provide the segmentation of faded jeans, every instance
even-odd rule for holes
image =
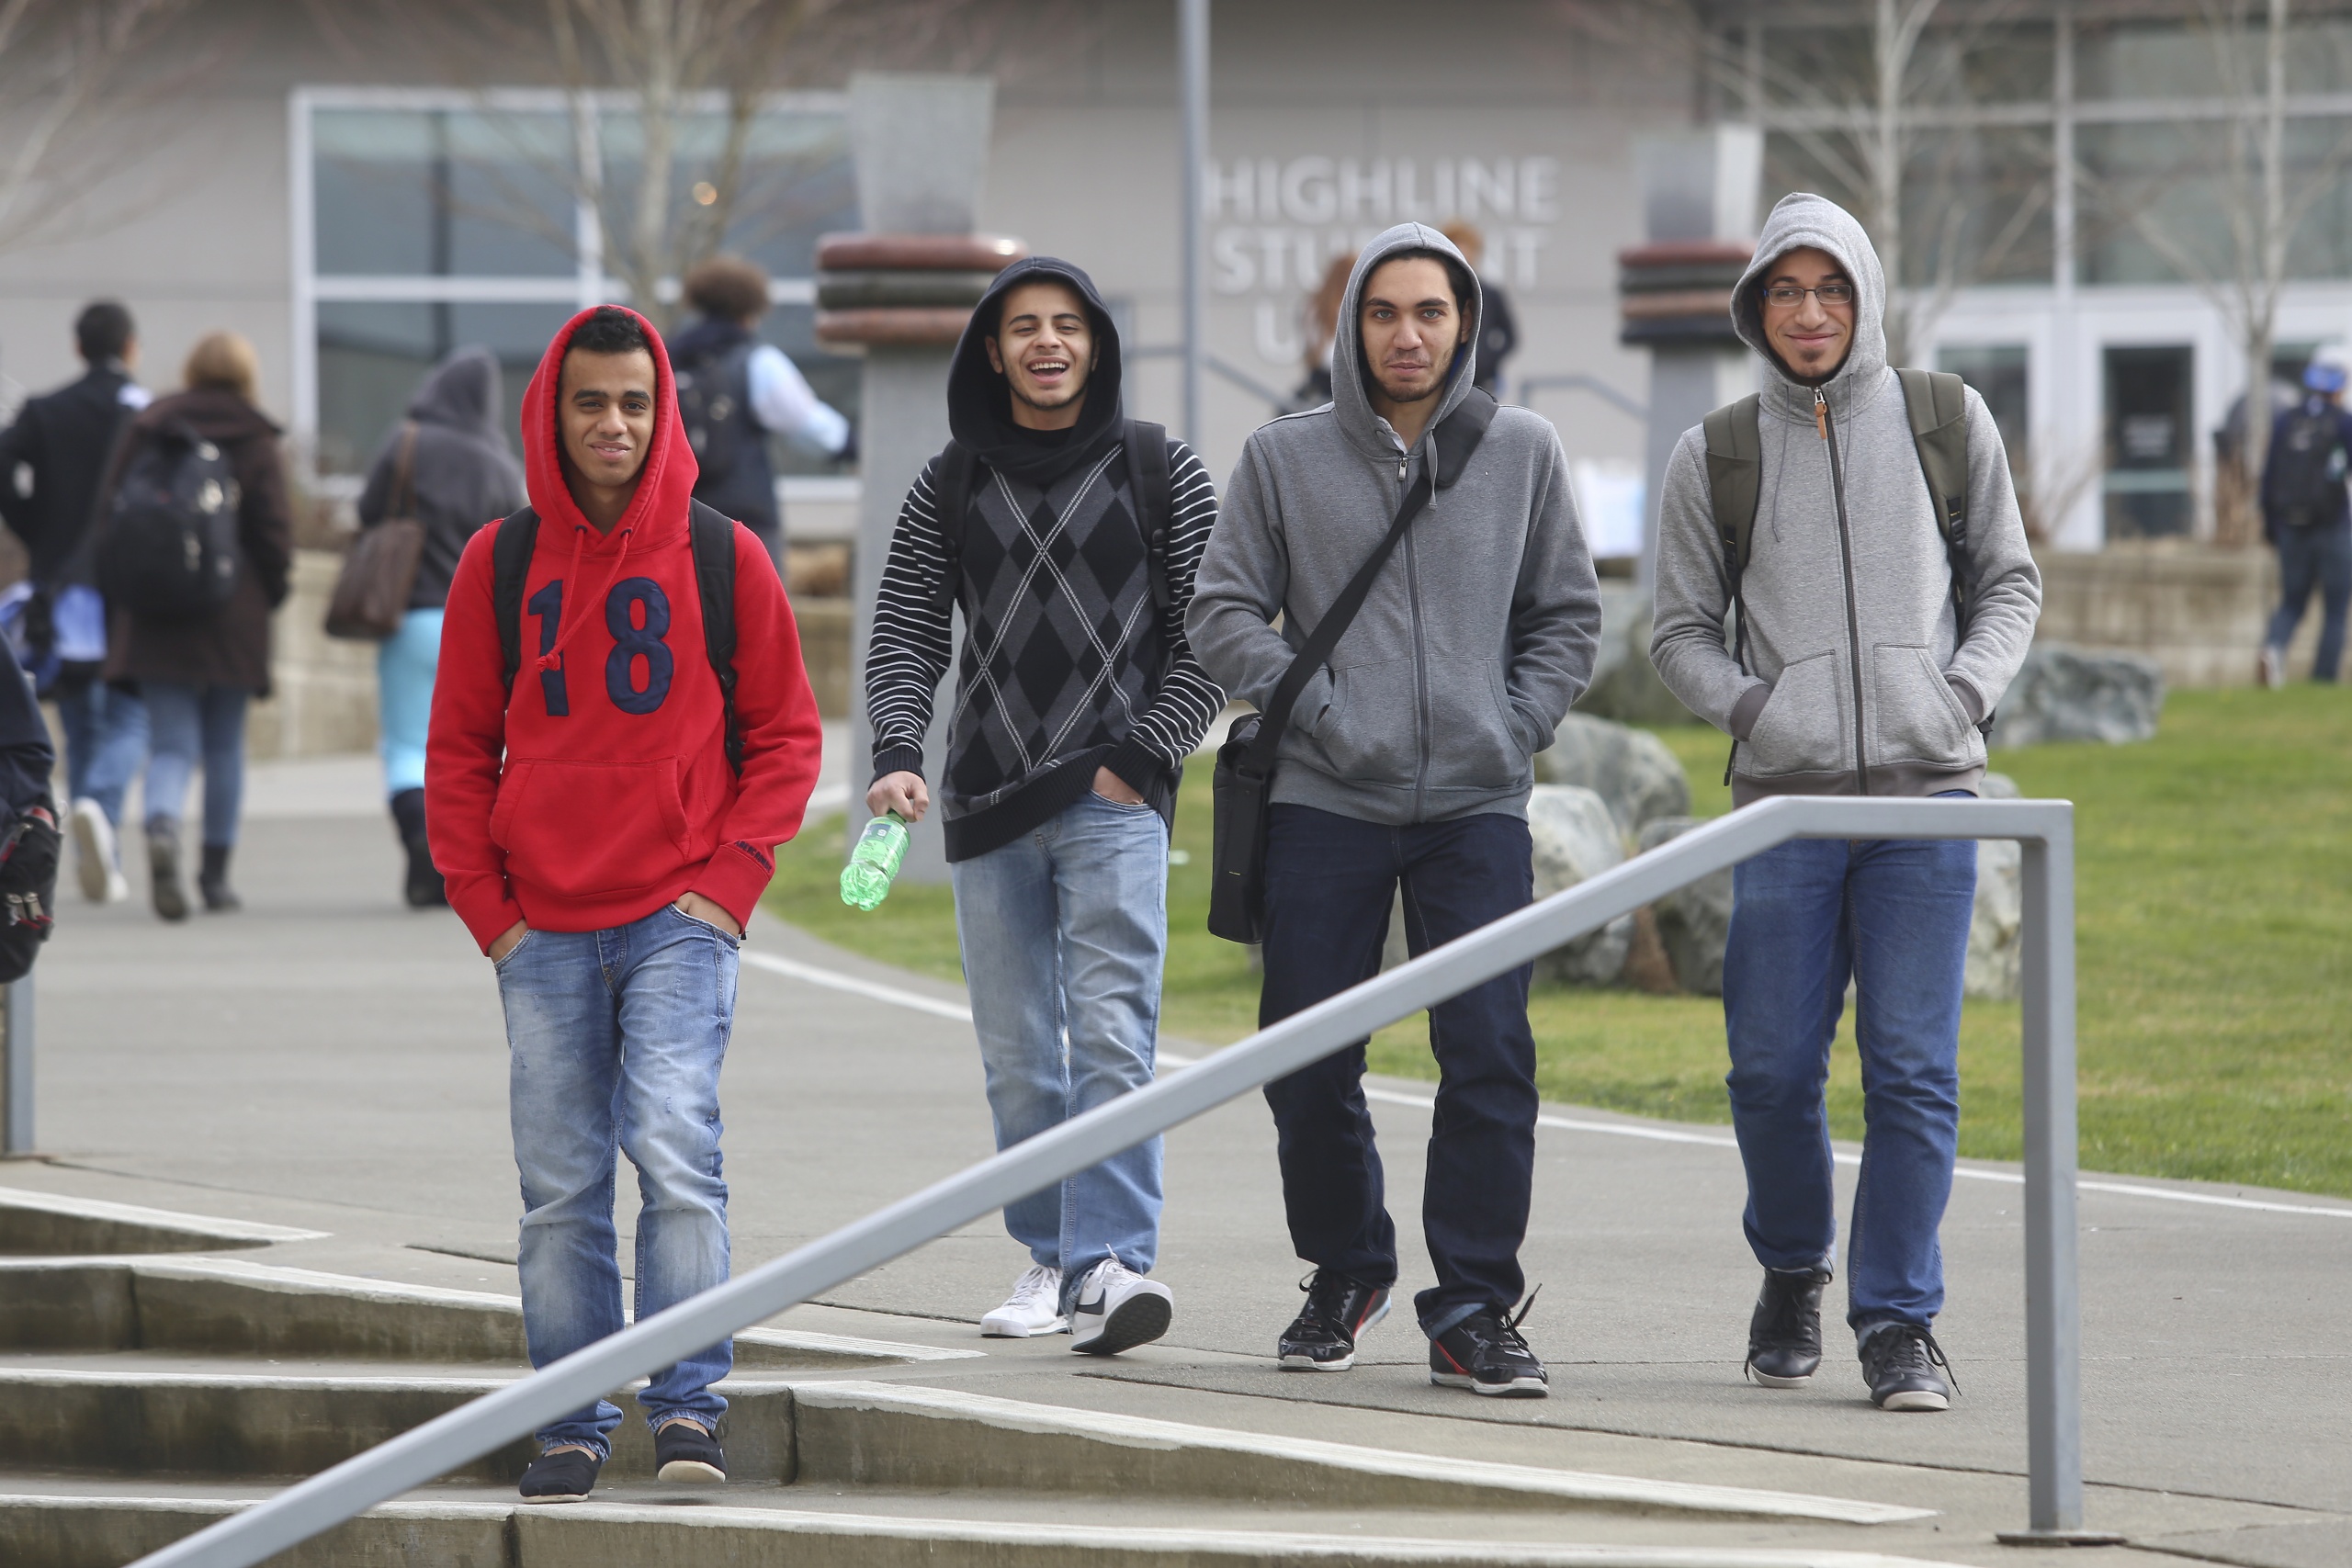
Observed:
[[[999,1149],[1009,1147],[1152,1081],[1166,937],[1167,828],[1152,807],[1114,803],[1090,791],[1054,818],[1002,846],[952,866],[959,939]],[[1064,1181],[1006,1205],[1006,1228],[1037,1263],[1063,1270],[1063,1310],[1068,1311],[1085,1272],[1112,1256],[1137,1273],[1148,1272],[1156,1259],[1161,1201],[1161,1140],[1154,1137]]]
[[[616,1149],[638,1168],[641,1204],[636,1227],[634,1313],[645,1318],[726,1280],[730,1262],[717,1085],[731,1029],[738,979],[738,940],[667,905],[626,926],[583,933],[532,931],[497,965],[510,1047],[510,1116],[524,1203],[518,1257],[527,1346],[534,1367],[543,1367],[624,1326],[614,1215]],[[715,1429],[727,1403],[709,1387],[731,1369],[731,1341],[723,1341],[657,1372],[637,1397],[650,1426],[682,1414]],[[538,1430],[542,1448],[576,1442],[605,1455],[622,1412],[602,1399]]]
[[[202,843],[211,847],[235,844],[241,818],[246,714],[251,694],[243,687],[146,680],[140,683],[149,716],[150,747],[142,807],[151,828],[160,820],[175,824],[182,818],[191,776],[200,761],[204,775]]]
[[[380,728],[379,749],[388,797],[424,787],[427,731],[445,610],[436,608],[408,610],[397,632],[379,645],[378,659]]]
[[[148,716],[142,698],[92,677],[60,683],[56,701],[64,739],[69,799],[91,798],[98,804],[111,827],[120,828],[126,791],[147,756]]]

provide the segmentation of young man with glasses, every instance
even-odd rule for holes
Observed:
[[[1662,498],[1653,660],[1685,705],[1732,736],[1735,806],[1780,795],[1972,795],[1986,768],[1981,722],[2014,677],[2030,640],[2041,597],[1998,431],[1979,395],[1946,382],[1966,435],[1961,523],[1941,520],[1925,471],[1931,447],[1903,378],[1886,365],[1882,267],[1860,225],[1828,200],[1799,193],[1777,205],[1732,302],[1738,333],[1759,355],[1760,396],[1710,417],[1710,425],[1748,423],[1746,440],[1711,440],[1708,425],[1687,432],[1668,464]],[[1835,1264],[1835,1194],[1824,1096],[1830,1051],[1849,979],[1853,980],[1868,1129],[1852,1221],[1848,1314],[1874,1404],[1890,1410],[1945,1410],[1951,1385],[1932,1326],[1944,1297],[1938,1231],[1952,1179],[1958,1119],[1957,1035],[1977,855],[1970,840],[1813,840],[1787,843],[1737,867],[1724,982],[1734,1122],[1748,1179],[1746,1235],[1765,1275],[1751,1323],[1747,1371],[1767,1387],[1802,1387],[1821,1360],[1819,1303]],[[1729,519],[1739,449],[1760,457],[1752,519]],[[1733,524],[1747,526],[1746,549],[1723,542]]]

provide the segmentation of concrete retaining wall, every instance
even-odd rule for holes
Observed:
[[[2161,664],[2169,688],[2241,686],[2254,683],[2260,646],[2279,592],[2277,557],[2269,549],[2223,550],[2191,546],[2118,545],[2098,553],[2043,552],[2039,558],[2046,587],[2039,638],[2090,651],[2131,652],[2152,658]],[[2307,672],[2317,635],[2318,609],[2316,598],[2290,649],[2290,670],[2298,676]]]

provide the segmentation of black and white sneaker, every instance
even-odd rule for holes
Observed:
[[[1873,1404],[1882,1409],[1899,1412],[1942,1412],[1948,1410],[1951,1394],[1957,1389],[1948,1360],[1930,1331],[1912,1325],[1898,1323],[1877,1327],[1860,1340],[1859,1351],[1862,1371]]]
[[[1818,1369],[1822,1355],[1820,1308],[1823,1289],[1832,1277],[1827,1269],[1779,1270],[1768,1269],[1752,1315],[1745,1371],[1759,1384],[1771,1388],[1803,1387]]]
[[[1391,1294],[1387,1288],[1366,1285],[1334,1269],[1318,1269],[1300,1282],[1307,1299],[1299,1314],[1278,1339],[1278,1362],[1284,1371],[1339,1371],[1351,1368],[1359,1338],[1388,1314]]]
[[[526,1471],[519,1483],[520,1497],[526,1504],[561,1504],[582,1501],[590,1495],[604,1461],[595,1453],[578,1448],[560,1448],[542,1453]]]
[[[1172,1318],[1172,1294],[1166,1285],[1130,1271],[1114,1256],[1096,1265],[1082,1277],[1069,1318],[1073,1352],[1105,1356],[1117,1354],[1162,1337]]]
[[[1481,1312],[1461,1321],[1430,1342],[1430,1382],[1439,1386],[1464,1388],[1485,1396],[1541,1398],[1548,1396],[1548,1373],[1519,1331],[1534,1298],[1532,1292],[1515,1315]]]
[[[716,1483],[727,1480],[723,1451],[714,1434],[694,1420],[681,1417],[665,1422],[654,1433],[657,1479],[662,1482]]]

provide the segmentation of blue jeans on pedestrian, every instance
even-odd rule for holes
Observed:
[[[524,1208],[517,1252],[526,1338],[533,1367],[543,1367],[624,1326],[615,1223],[616,1150],[637,1168],[641,1201],[636,1230],[634,1312],[641,1320],[726,1280],[730,1268],[718,1086],[731,1028],[738,983],[738,940],[667,905],[627,926],[579,933],[532,930],[496,966],[510,1048],[510,1115]],[[723,1341],[657,1372],[637,1397],[650,1426],[684,1415],[714,1430],[727,1403],[709,1387],[731,1369],[731,1341]],[[605,1455],[622,1412],[603,1399],[538,1430],[541,1447],[578,1443]]]
[[[1523,908],[1532,901],[1532,835],[1524,819],[1495,813],[1410,826],[1382,826],[1298,805],[1274,805],[1269,817],[1261,1026],[1266,1027],[1378,974],[1396,892],[1402,883],[1408,945],[1415,956]],[[1424,1184],[1423,1229],[1439,1283],[1415,1298],[1419,1325],[1432,1339],[1473,1314],[1510,1309],[1525,1289],[1518,1257],[1529,1216],[1538,1098],[1527,1002],[1532,965],[1523,965],[1432,1008],[1429,1032],[1441,1076]],[[1398,1276],[1395,1228],[1385,1204],[1385,1177],[1363,1091],[1366,1041],[1360,1040],[1269,1086],[1290,1233],[1300,1258],[1373,1286],[1390,1287]]]
[[[61,683],[56,699],[64,740],[69,800],[90,798],[98,804],[111,826],[120,827],[125,793],[148,752],[148,711],[141,697],[94,678]]]
[[[241,813],[246,711],[251,694],[243,687],[145,680],[141,684],[150,720],[150,751],[144,786],[144,808],[150,828],[161,821],[175,824],[182,820],[190,777],[200,762],[204,773],[203,844],[223,847],[236,843]]]
[[[1731,1110],[1749,1189],[1744,1226],[1756,1258],[1770,1270],[1835,1268],[1836,1224],[1833,1164],[1825,1098],[1830,1055],[1849,977],[1857,987],[1856,1021],[1867,1128],[1854,1204],[1849,1260],[1849,1322],[1858,1334],[1890,1322],[1930,1328],[1945,1297],[1938,1231],[1950,1195],[1958,1138],[1958,1029],[1977,863],[1974,841],[1803,840],[1784,843],[1737,866],[1724,975]]]
[[[2313,664],[2314,679],[2332,682],[2338,678],[2346,643],[2347,609],[2352,609],[2352,524],[2341,523],[2306,528],[2282,525],[2273,529],[2281,570],[2282,602],[2271,619],[2267,642],[2282,655],[2301,622],[2314,586],[2320,589],[2323,602],[2322,629]]]
[[[424,787],[427,731],[445,610],[435,608],[408,610],[397,632],[379,646],[379,745],[388,797]]]
[[[1007,1148],[1153,1081],[1166,936],[1167,829],[1151,806],[1117,804],[1090,791],[1053,818],[1005,844],[951,867],[958,932],[998,1148]],[[1113,1256],[1136,1273],[1148,1273],[1156,1260],[1162,1197],[1162,1141],[1156,1136],[1069,1179],[1005,1206],[1006,1228],[1037,1263],[1063,1271],[1063,1310],[1068,1311],[1085,1272]]]

